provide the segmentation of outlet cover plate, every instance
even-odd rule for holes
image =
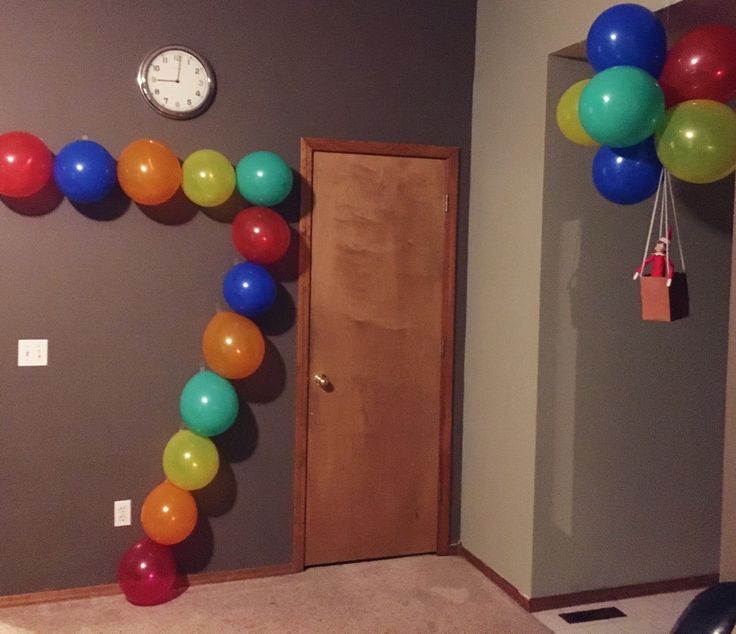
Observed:
[[[129,526],[131,525],[131,500],[118,500],[114,502],[114,527]]]
[[[18,366],[48,366],[48,339],[18,339]]]

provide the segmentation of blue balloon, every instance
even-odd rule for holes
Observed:
[[[598,150],[593,160],[592,169],[593,181],[597,190],[606,199],[617,204],[635,204],[645,200],[655,193],[658,187],[662,166],[657,156],[653,136],[643,142],[627,148],[612,148],[604,145]]]
[[[257,316],[268,310],[276,299],[277,287],[272,277],[266,269],[261,265],[248,262],[243,262],[233,266],[226,275],[223,285],[223,293],[228,304],[232,310],[241,315],[248,317]]]
[[[644,70],[656,78],[662,70],[666,58],[667,46],[665,29],[654,13],[640,5],[627,3],[612,6],[599,15],[592,24],[589,30],[586,44],[588,60],[597,72],[616,66],[634,66]]]
[[[94,141],[86,140],[77,140],[63,147],[55,158],[53,174],[56,184],[65,196],[73,201],[83,203],[91,203],[100,201],[109,193],[116,183],[116,161],[104,147]]]

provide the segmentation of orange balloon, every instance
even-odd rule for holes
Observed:
[[[214,372],[227,379],[240,379],[248,376],[255,372],[262,363],[265,352],[265,341],[257,325],[247,318],[230,311],[223,311],[216,314],[209,322],[203,335],[202,346],[205,361]]]
[[[180,186],[182,178],[182,170],[178,159],[174,153],[164,144],[151,139],[139,139],[128,145],[120,154],[117,165],[117,177],[123,191],[134,201],[146,205],[158,205],[167,201],[176,193]]]
[[[141,521],[143,529],[149,538],[162,545],[170,545],[178,543],[187,538],[193,530],[197,521],[198,512],[195,500],[191,493],[175,486],[166,480],[151,491],[146,498],[141,509]]]

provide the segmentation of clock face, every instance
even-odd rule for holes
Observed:
[[[162,115],[176,119],[187,119],[197,116],[205,111],[211,103],[215,93],[215,76],[211,66],[207,60],[194,51],[182,46],[166,46],[150,53],[141,64],[138,75],[138,83],[142,93],[149,104]]]

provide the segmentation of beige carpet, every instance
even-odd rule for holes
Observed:
[[[133,607],[121,595],[24,607],[0,609],[0,633],[90,633],[134,632],[138,634],[156,633],[287,632],[324,633],[378,632],[415,633],[450,632],[514,634],[530,634],[551,632],[516,604],[467,562],[457,557],[420,556],[388,560],[312,568],[301,574],[192,587],[174,601],[155,607]]]

